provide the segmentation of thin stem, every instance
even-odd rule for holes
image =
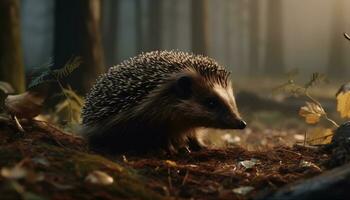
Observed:
[[[306,97],[307,97],[313,102],[316,104],[323,110],[325,119],[330,122],[337,128],[340,126],[334,121],[335,120],[330,119],[324,109],[319,101],[314,98],[308,93],[307,89],[305,89],[305,93]]]
[[[55,78],[59,86],[62,91],[68,102],[69,107],[68,111],[69,109],[69,114],[70,122],[72,122],[73,118],[73,114],[72,107],[73,107],[69,98],[65,91],[63,86],[59,80],[57,76],[56,77],[54,73],[51,74],[55,77]]]

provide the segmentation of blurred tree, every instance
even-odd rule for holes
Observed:
[[[332,2],[333,4],[333,15],[331,33],[331,45],[329,57],[329,61],[328,65],[327,74],[332,77],[338,77],[342,78],[347,77],[348,79],[347,71],[348,73],[347,68],[345,56],[344,48],[343,44],[347,42],[344,38],[343,35],[343,31],[344,33],[346,22],[345,24],[344,7],[344,1],[342,0],[336,0]]]
[[[223,22],[225,29],[223,33],[225,43],[224,44],[224,52],[226,66],[228,66],[231,64],[232,52],[232,45],[231,41],[233,33],[232,34],[233,18],[233,7],[234,1],[229,0],[225,0],[224,2],[223,15],[224,15]]]
[[[67,60],[73,56],[81,56],[83,60],[83,64],[78,69],[73,72],[68,81],[70,85],[80,93],[86,93],[90,88],[99,74],[105,71],[103,57],[103,52],[100,29],[100,18],[101,0],[56,0],[55,9],[55,29],[54,52],[55,67],[62,67]]]
[[[118,38],[118,26],[120,1],[118,0],[105,0],[101,2],[103,5],[103,20],[102,18],[103,26],[102,24],[103,30],[103,40],[105,56],[106,66],[110,67],[111,66],[115,64],[116,64],[117,60],[118,48],[117,50]]]
[[[259,50],[260,44],[259,40],[260,34],[260,25],[259,21],[260,15],[259,1],[254,0],[250,0],[249,3],[249,54],[249,73],[252,74],[257,74],[259,71]]]
[[[142,4],[142,0],[135,0],[135,21],[136,39],[136,49],[137,53],[141,53],[144,49],[145,44],[144,43],[144,38],[143,21],[143,13]]]
[[[148,51],[153,50],[160,50],[162,47],[161,41],[162,37],[162,0],[149,0],[148,8],[148,12],[149,24],[147,28],[148,30],[148,39],[149,37]]]
[[[245,34],[247,27],[245,20],[245,16],[246,8],[247,10],[245,3],[247,2],[240,0],[236,1],[234,1],[234,15],[233,19],[235,20],[236,26],[236,30],[234,31],[236,34],[234,41],[235,45],[234,46],[235,48],[236,60],[235,62],[239,68],[245,68],[247,62],[245,49],[246,47],[245,43],[245,39],[246,35]]]
[[[264,68],[264,73],[271,75],[281,75],[284,71],[284,65],[283,36],[283,27],[282,20],[283,22],[282,15],[283,15],[282,10],[282,0],[267,0],[267,22],[266,45],[266,50]]]
[[[191,10],[192,26],[192,51],[197,54],[202,54],[207,55],[208,53],[208,48],[209,40],[208,42],[209,37],[208,32],[208,1],[206,0],[192,0]]]
[[[23,92],[25,89],[25,77],[23,59],[21,44],[20,39],[20,21],[19,0],[0,0],[0,26],[2,31],[0,31],[0,80],[8,82],[12,85],[17,92]]]
[[[171,24],[169,32],[170,33],[169,37],[170,47],[174,49],[176,49],[176,47],[178,43],[178,12],[179,8],[178,7],[179,2],[177,1],[171,1],[170,4],[171,4],[171,8],[166,11],[166,12],[170,17],[169,23]]]

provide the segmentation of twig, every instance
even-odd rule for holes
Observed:
[[[189,175],[189,171],[187,170],[182,182],[182,186],[184,186],[187,180]]]
[[[168,168],[168,179],[169,189],[172,190],[172,182],[170,172],[170,168]]]
[[[316,138],[314,138],[313,139],[306,141],[309,143],[313,141],[318,140],[324,138],[324,139],[334,135],[334,133],[330,134],[320,137]]]
[[[280,148],[276,149],[278,150],[287,152],[292,153],[298,156],[302,156],[302,154],[289,150]]]
[[[13,120],[14,119],[18,129],[19,129],[20,132],[24,133],[25,131],[21,124],[20,123],[17,117],[15,116],[13,116]]]
[[[324,109],[319,101],[315,99],[310,95],[309,94],[307,90],[305,90],[305,96],[309,98],[312,102],[316,103],[324,112],[324,116],[326,120],[330,122],[337,128],[340,126],[333,120],[329,118],[327,114],[324,110]]]
[[[350,35],[346,34],[348,33],[343,33],[344,37],[348,40],[350,41]]]

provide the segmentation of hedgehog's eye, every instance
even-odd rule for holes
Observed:
[[[175,90],[178,96],[182,99],[187,99],[191,97],[192,90],[191,88],[192,84],[192,80],[191,77],[187,76],[183,76],[179,78],[178,79],[176,82]]]
[[[205,101],[205,105],[210,109],[212,109],[216,108],[219,104],[218,100],[216,98],[212,97],[211,98],[207,98]]]

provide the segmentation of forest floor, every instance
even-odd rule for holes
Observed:
[[[321,173],[325,170],[324,163],[329,159],[328,155],[316,149],[300,145],[288,146],[277,146],[263,150],[251,151],[241,147],[234,145],[224,149],[208,149],[195,152],[173,155],[156,154],[136,155],[118,155],[105,157],[89,151],[86,144],[81,138],[65,133],[46,122],[34,121],[21,121],[25,132],[20,132],[12,121],[0,121],[0,189],[1,199],[34,199],[38,200],[51,199],[179,199],[251,199],[263,196],[278,189],[287,184],[314,176]],[[256,136],[252,140],[261,140],[266,134],[252,134]],[[94,177],[96,170],[106,174],[101,177]]]
[[[228,131],[202,130],[204,141],[211,147],[197,152],[181,153],[174,155],[169,155],[158,153],[138,155],[133,154],[115,155],[100,155],[89,150],[87,145],[83,139],[74,135],[74,126],[70,128],[67,124],[58,129],[58,120],[47,122],[36,120],[21,120],[24,132],[20,131],[15,121],[0,117],[0,199],[44,200],[49,199],[59,200],[92,199],[170,199],[263,199],[274,192],[292,183],[322,174],[329,169],[327,163],[333,156],[320,148],[308,146],[308,141],[313,138],[312,133],[315,128],[330,128],[326,121],[322,121],[316,126],[305,125],[304,119],[299,117],[298,112],[307,99],[289,97],[289,95],[266,95],[271,93],[271,83],[264,84],[264,80],[259,80],[259,84],[246,84],[252,87],[238,92],[236,100],[242,115],[249,125],[244,131]],[[333,94],[335,89],[330,87],[326,96],[324,87],[321,91],[314,91],[324,108],[331,117],[336,116],[336,106]],[[49,119],[58,117],[58,112],[48,113]],[[63,119],[69,119],[67,114]]]

